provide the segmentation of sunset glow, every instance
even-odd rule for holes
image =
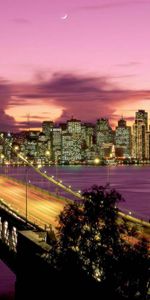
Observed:
[[[46,119],[56,120],[61,116],[62,110],[61,108],[52,105],[44,104],[41,99],[38,105],[34,104],[29,106],[27,105],[18,106],[10,107],[7,109],[6,110],[6,114],[13,117],[15,120],[15,121],[20,123],[20,127],[20,128],[24,129],[28,129],[28,126],[30,126],[30,120],[31,120],[36,123],[42,122]],[[35,129],[41,129],[37,123],[37,128]],[[22,127],[21,125],[22,123],[23,125]],[[40,104],[41,101],[41,106]],[[36,112],[36,116],[35,114]]]

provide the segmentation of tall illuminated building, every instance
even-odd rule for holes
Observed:
[[[69,147],[70,162],[74,162],[79,161],[77,162],[81,161],[82,155],[81,153],[82,149],[82,135],[83,131],[84,131],[80,120],[78,120],[73,118],[67,121],[67,133],[71,135],[70,137],[71,139],[71,146],[70,146]],[[63,141],[62,143],[62,152],[64,151],[64,147],[65,143]],[[69,146],[70,144],[69,142]]]
[[[109,123],[108,119],[104,118],[100,118],[102,119],[98,119],[96,125],[96,137],[97,153],[101,158],[105,158],[106,156],[105,150],[106,148],[106,144],[113,144],[114,138],[114,134],[112,129]],[[108,149],[108,146],[107,147]]]
[[[75,134],[80,133],[81,133],[81,121],[73,118],[72,119],[67,121],[67,127],[68,133],[74,134],[75,132]]]
[[[86,126],[86,143],[88,148],[91,148],[93,146],[94,136],[94,125],[89,123],[87,123]]]
[[[105,143],[109,143],[113,142],[113,132],[111,127],[110,127],[108,119],[102,118],[100,119],[98,119],[96,125],[96,143],[98,146],[102,146]]]
[[[54,125],[53,121],[43,121],[42,126],[42,131],[48,139],[48,147],[47,152],[48,150],[51,154],[51,158],[53,158],[53,131]]]
[[[138,110],[138,112],[136,112],[135,118],[135,122],[133,125],[133,137],[132,144],[133,142],[132,152],[132,156],[138,160],[142,160],[146,158],[146,134],[148,127],[148,113],[143,110]]]
[[[118,126],[116,127],[115,134],[115,142],[116,156],[121,157],[127,157],[131,156],[131,127],[129,126],[127,126],[126,122],[122,117],[118,122]]]
[[[61,159],[62,163],[73,163],[80,162],[81,160],[81,143],[80,139],[78,140],[77,140],[74,138],[73,138],[71,133],[65,133],[63,134],[62,135],[62,152]]]
[[[136,112],[135,116],[135,120],[137,123],[143,121],[143,122],[145,125],[146,130],[148,130],[148,114],[149,113],[145,112],[145,110],[138,110],[138,112]]]
[[[58,161],[61,157],[62,143],[62,129],[59,127],[54,127],[52,133],[52,156],[54,161]]]

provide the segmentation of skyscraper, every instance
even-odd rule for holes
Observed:
[[[137,159],[140,160],[141,160],[145,159],[146,155],[146,134],[148,127],[148,113],[143,110],[138,110],[138,112],[136,112],[135,118],[135,122],[133,125],[133,139],[132,156]]]
[[[116,154],[116,156],[120,156],[129,157],[131,154],[131,127],[130,127],[126,125],[126,121],[122,118],[118,121],[118,126],[116,127],[115,136]]]
[[[113,142],[113,132],[111,127],[110,127],[108,119],[102,118],[100,119],[98,119],[96,125],[96,142],[98,146],[102,146],[104,142],[105,143],[109,143]]]
[[[145,110],[138,110],[138,112],[136,112],[136,115],[135,120],[137,123],[143,121],[144,125],[145,123],[146,132],[148,129],[148,114],[149,113],[145,112]]]
[[[108,149],[108,143],[111,148],[110,144],[113,144],[114,139],[113,132],[113,131],[109,123],[108,119],[102,118],[100,119],[98,119],[96,125],[96,139],[97,151],[98,155],[102,158],[106,156],[105,153],[106,143]]]
[[[76,133],[81,133],[81,121],[79,120],[77,120],[73,118],[72,119],[67,121],[67,126],[68,132],[74,134],[72,133],[78,134]]]
[[[52,156],[54,161],[58,161],[61,157],[62,143],[62,129],[59,127],[54,127],[52,133]]]
[[[71,163],[80,162],[81,160],[81,141],[80,139],[78,140],[74,138],[73,138],[71,133],[64,133],[62,136],[62,163]]]

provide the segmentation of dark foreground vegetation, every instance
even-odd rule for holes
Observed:
[[[57,235],[51,233],[49,239],[50,249],[49,254],[39,255],[30,260],[33,268],[29,268],[25,259],[23,269],[28,274],[26,284],[21,285],[21,279],[18,283],[18,290],[21,290],[21,298],[16,299],[69,299],[113,299],[118,300],[129,299],[148,300],[150,296],[150,268],[149,245],[148,240],[141,236],[138,228],[119,217],[117,208],[118,202],[123,201],[122,196],[117,192],[106,187],[94,186],[83,194],[84,198],[84,203],[72,203],[67,205],[59,217],[59,223]]]
[[[83,204],[74,203],[67,205],[59,217],[59,225],[57,238],[53,239],[51,252],[48,259],[50,263],[55,269],[60,271],[65,282],[66,296],[68,292],[67,286],[72,286],[73,292],[78,296],[79,290],[88,295],[91,291],[96,298],[103,299],[148,299],[150,284],[150,261],[148,240],[139,235],[136,227],[128,224],[125,220],[121,220],[118,216],[118,210],[117,206],[118,202],[123,201],[122,196],[117,192],[106,187],[94,186],[83,194],[85,200]]]

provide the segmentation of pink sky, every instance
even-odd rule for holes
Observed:
[[[16,126],[23,128],[27,119],[26,115],[29,114],[33,126],[37,127],[44,119],[63,120],[73,115],[86,121],[93,121],[105,114],[114,121],[121,115],[132,117],[135,110],[142,108],[149,111],[150,97],[150,88],[149,84],[150,72],[150,1],[106,0],[57,0],[53,1],[47,0],[2,0],[0,4],[0,17],[1,23],[0,37],[1,43],[0,54],[0,98],[1,128]],[[68,17],[65,21],[61,17],[68,13]]]

